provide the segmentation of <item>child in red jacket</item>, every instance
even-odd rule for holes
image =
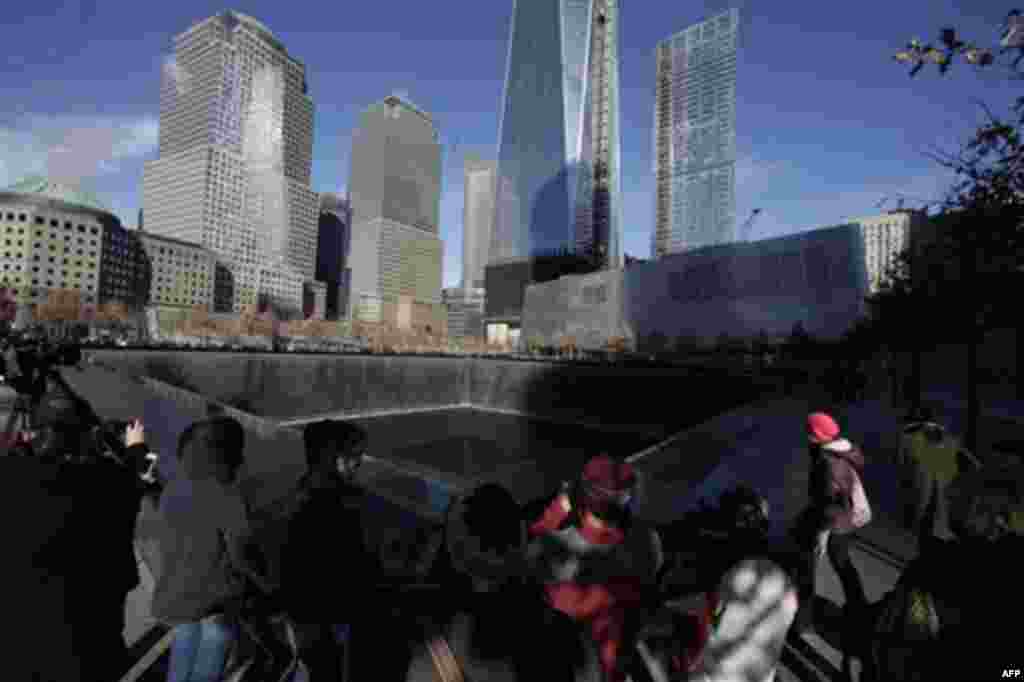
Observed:
[[[591,460],[585,467],[575,495],[564,493],[555,498],[541,516],[530,528],[533,556],[547,555],[549,568],[545,576],[547,598],[550,605],[586,626],[598,648],[606,678],[611,682],[622,682],[626,676],[618,667],[619,652],[624,635],[626,617],[629,611],[642,605],[645,587],[652,584],[662,561],[660,542],[657,532],[634,521],[630,512],[630,504],[636,488],[636,475],[629,464],[601,455]]]

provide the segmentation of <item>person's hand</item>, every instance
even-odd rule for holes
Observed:
[[[130,447],[134,445],[145,443],[145,434],[144,427],[141,421],[137,419],[130,422],[126,429],[125,436],[125,443],[126,447]]]

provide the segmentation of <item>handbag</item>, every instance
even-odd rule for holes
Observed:
[[[427,647],[441,682],[466,682],[464,674],[453,653],[444,635],[437,635],[427,639]]]

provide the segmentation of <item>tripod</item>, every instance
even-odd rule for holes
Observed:
[[[31,396],[18,393],[5,426],[2,438],[3,446],[10,448],[16,445],[19,437],[23,438],[23,434],[33,429],[33,420],[32,416],[33,410]]]

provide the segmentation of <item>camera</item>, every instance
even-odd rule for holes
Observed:
[[[78,366],[82,360],[82,353],[80,344],[67,342],[52,343],[43,336],[31,333],[9,332],[2,341],[5,364],[5,380],[17,393],[37,397],[46,391],[46,378],[51,375],[55,367],[64,366]]]

